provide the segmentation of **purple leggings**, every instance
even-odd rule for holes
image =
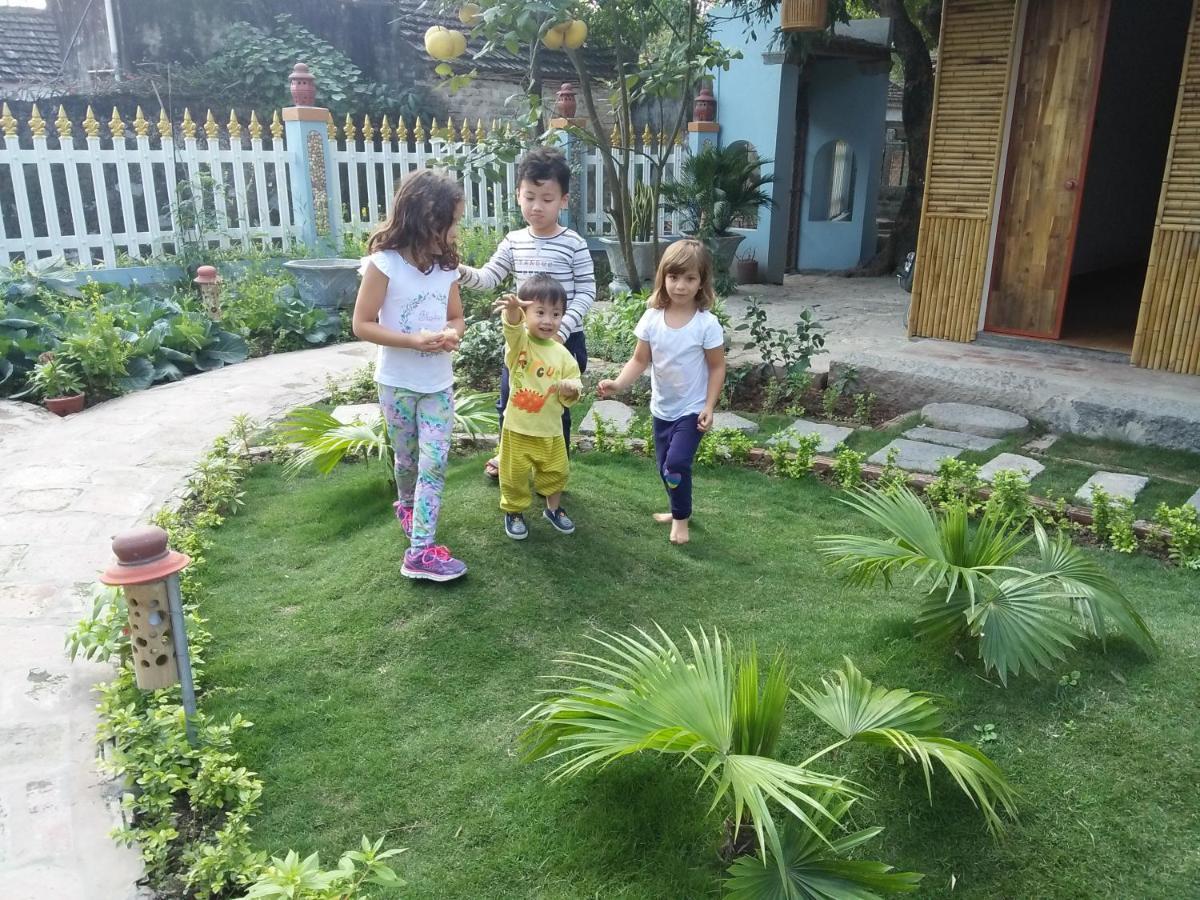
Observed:
[[[673,421],[653,418],[655,449],[659,473],[666,488],[672,517],[677,520],[686,520],[692,515],[692,466],[702,435],[698,428],[698,414],[692,414]]]

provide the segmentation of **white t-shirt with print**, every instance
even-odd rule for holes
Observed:
[[[423,273],[408,262],[395,250],[375,251],[362,260],[359,272],[364,274],[368,264],[374,265],[389,280],[378,318],[379,324],[388,329],[407,334],[414,334],[423,330],[435,332],[446,328],[450,288],[459,278],[457,269],[446,271],[436,266],[429,274]],[[435,393],[451,387],[453,383],[451,354],[447,352],[428,352],[380,345],[378,353],[375,378],[378,383],[421,393]]]
[[[724,336],[720,323],[710,311],[700,310],[681,328],[672,328],[666,323],[664,310],[650,309],[644,313],[634,330],[636,336],[650,345],[652,359],[651,368],[652,393],[650,407],[652,415],[669,422],[703,411],[707,402],[708,372],[705,351],[724,346]]]

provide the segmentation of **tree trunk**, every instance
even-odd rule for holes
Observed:
[[[904,89],[902,113],[908,152],[908,182],[892,231],[882,250],[854,274],[881,275],[893,273],[908,252],[915,249],[919,230],[933,101],[934,73],[929,49],[921,32],[908,13],[903,0],[871,0],[871,6],[880,14],[892,18],[894,43],[904,71]],[[931,0],[939,5],[941,0]]]

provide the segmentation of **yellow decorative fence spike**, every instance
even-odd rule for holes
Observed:
[[[476,143],[483,142],[486,136],[485,128],[481,118],[478,118],[474,136]]]
[[[440,137],[439,128],[436,117],[434,117],[430,125],[429,136],[430,140],[434,140]]]
[[[381,140],[386,144],[390,144],[394,130],[392,129],[388,115],[385,114],[381,122],[380,131]]]
[[[364,116],[364,120],[362,130],[362,135],[365,141],[373,143],[374,137],[376,131],[371,122],[369,114]]]
[[[668,136],[665,130],[661,130],[659,134],[657,139],[659,147],[661,148],[669,146]]]
[[[424,141],[426,135],[421,118],[418,116],[415,123],[414,132],[414,139],[419,143]]]
[[[465,143],[472,143],[472,137],[469,122],[464,116],[461,127],[461,140]]]
[[[157,129],[161,139],[171,139],[173,136],[173,128],[167,116],[165,109],[160,109],[160,115],[157,124]]]
[[[56,132],[60,142],[60,144],[71,141],[73,126],[65,110],[65,106],[60,104],[58,115],[55,121]]]
[[[195,140],[197,133],[197,128],[195,123],[191,116],[189,109],[185,107],[181,124],[181,129],[185,139]]]
[[[7,103],[3,103],[0,107],[0,125],[6,138],[15,138],[18,134],[18,122],[12,115],[11,111]]]
[[[231,108],[229,120],[227,124],[227,129],[231,142],[236,142],[240,141],[242,131],[242,127],[236,115],[236,111]]]
[[[45,137],[46,122],[41,115],[36,103],[32,105],[29,123],[29,127],[31,132],[34,137],[41,138]],[[89,106],[88,110],[89,116],[91,113],[91,109]]]
[[[263,134],[263,127],[257,116],[256,111],[251,110],[251,114],[248,129],[251,139],[255,141],[261,141]]]
[[[352,120],[351,115],[347,112],[345,119],[343,130],[343,134],[346,140],[351,142],[357,140],[357,130]]]
[[[114,107],[109,123],[110,132],[114,141],[123,140],[125,136],[125,125],[116,107]]]
[[[621,135],[618,126],[614,124],[609,138],[611,146],[619,146],[621,143]]]
[[[642,137],[642,144],[648,146],[653,143],[653,136],[648,122],[645,126]]]
[[[148,137],[150,125],[146,119],[140,105],[136,107],[134,125],[134,132],[137,137]]]
[[[218,140],[219,136],[219,126],[211,109],[207,111],[204,129],[208,141],[212,142]]]
[[[83,126],[85,133],[89,139],[98,138],[100,130],[100,124],[95,115],[91,106],[89,105],[86,110]]]
[[[284,132],[284,127],[281,120],[279,111],[275,109],[270,127],[270,132],[273,140],[279,140],[283,138]]]
[[[398,118],[397,127],[397,139],[403,144],[407,144],[411,138],[411,133],[407,125],[403,116],[402,115]]]

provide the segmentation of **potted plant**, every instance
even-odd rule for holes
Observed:
[[[773,199],[765,188],[774,181],[774,176],[762,173],[761,166],[770,161],[756,158],[747,143],[738,142],[721,148],[711,144],[684,160],[675,181],[664,185],[662,193],[669,207],[684,214],[686,232],[712,244],[718,272],[728,272],[732,266],[734,255],[745,235],[732,233],[735,223],[756,218],[760,207],[773,207]]]
[[[736,276],[738,284],[758,284],[758,264],[755,251],[750,248],[738,254],[736,262]]]
[[[300,296],[317,308],[333,311],[352,307],[358,290],[360,261],[355,259],[333,257],[294,259],[285,262],[284,266],[296,279]]]
[[[50,411],[60,416],[64,416],[81,411],[85,403],[82,380],[67,358],[50,353],[44,353],[29,376],[30,387],[42,398],[44,406]]]
[[[630,210],[630,236],[634,261],[639,281],[652,281],[657,267],[658,259],[670,241],[659,238],[655,255],[655,234],[657,226],[658,201],[654,190],[650,185],[638,182],[634,185]],[[599,240],[605,249],[613,279],[610,287],[613,293],[630,291],[636,288],[631,279],[619,238],[606,237]]]

